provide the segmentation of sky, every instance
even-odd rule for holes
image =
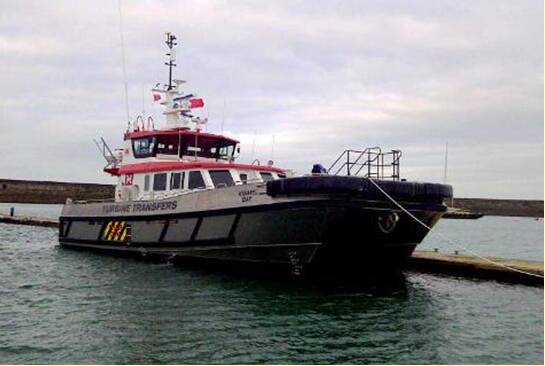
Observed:
[[[241,162],[274,160],[276,166],[292,169],[299,174],[307,174],[316,162],[328,167],[343,150],[379,146],[384,150],[402,149],[401,175],[408,180],[444,182],[445,143],[448,147],[447,183],[453,185],[455,197],[475,197],[543,199],[544,12],[542,0],[398,1],[205,1],[16,1],[0,0],[0,178],[86,182],[115,183],[115,179],[101,171],[105,164],[92,139],[103,136],[112,148],[121,146],[123,132],[127,124],[120,29],[123,35],[131,120],[143,113],[153,116],[158,127],[164,123],[160,106],[153,104],[150,88],[167,80],[164,32],[171,31],[179,38],[175,76],[188,81],[183,90],[203,96],[206,106],[199,114],[210,119],[206,131],[226,134],[241,141]]]

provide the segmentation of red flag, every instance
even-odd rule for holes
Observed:
[[[159,100],[161,99],[161,95],[159,94],[153,94],[153,98],[154,102]]]
[[[199,108],[204,107],[204,102],[202,98],[196,98],[194,99],[190,99],[190,108]]]

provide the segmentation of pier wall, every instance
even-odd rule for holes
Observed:
[[[473,212],[481,213],[485,215],[506,216],[537,217],[544,217],[544,200],[525,200],[503,199],[473,198],[454,198],[452,207]]]
[[[0,202],[21,203],[58,204],[64,204],[67,198],[78,200],[89,200],[112,199],[114,195],[114,186],[105,184],[75,183],[43,181],[0,179]],[[544,200],[521,200],[476,198],[454,198],[453,207],[486,215],[507,216],[544,217]]]
[[[73,183],[61,182],[0,179],[0,202],[21,203],[56,204],[61,204],[65,203],[67,198],[78,200],[86,200],[109,199],[114,197],[114,185],[82,183]]]

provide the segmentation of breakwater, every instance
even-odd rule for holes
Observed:
[[[114,196],[115,186],[106,184],[80,183],[0,179],[0,202],[17,203],[62,204],[69,198],[76,200],[93,200],[112,199]],[[537,217],[544,217],[544,200],[523,200],[479,198],[454,198],[452,203],[454,208],[466,211],[480,213],[485,215],[506,216]]]
[[[75,200],[91,200],[112,199],[114,195],[115,186],[106,184],[81,183],[42,181],[0,179],[0,202],[19,203],[52,204],[64,204],[68,198]]]
[[[453,198],[452,207],[466,211],[479,213],[484,215],[503,216],[538,217],[544,217],[544,201],[542,200],[499,199],[478,198]],[[451,206],[451,201],[447,203]]]

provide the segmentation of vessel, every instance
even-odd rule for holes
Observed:
[[[244,164],[237,162],[240,150],[239,141],[231,137],[202,131],[207,119],[196,117],[193,110],[205,106],[202,98],[182,91],[183,81],[172,78],[175,56],[176,37],[168,32],[166,38],[169,74],[168,83],[152,89],[154,100],[163,106],[167,124],[157,129],[152,118],[139,117],[127,126],[122,147],[112,151],[102,138],[96,142],[107,162],[104,171],[117,179],[115,196],[110,200],[96,202],[67,200],[60,217],[59,242],[62,247],[93,250],[177,262],[219,264],[233,268],[243,266],[267,270],[275,268],[294,274],[309,273],[335,273],[339,271],[378,268],[399,269],[429,231],[413,219],[408,212],[431,228],[447,210],[444,201],[452,197],[451,185],[405,181],[400,176],[401,150],[383,151],[378,147],[344,151],[328,169],[316,163],[307,175],[295,176],[289,170],[275,166],[272,160],[262,165],[258,160]]]

